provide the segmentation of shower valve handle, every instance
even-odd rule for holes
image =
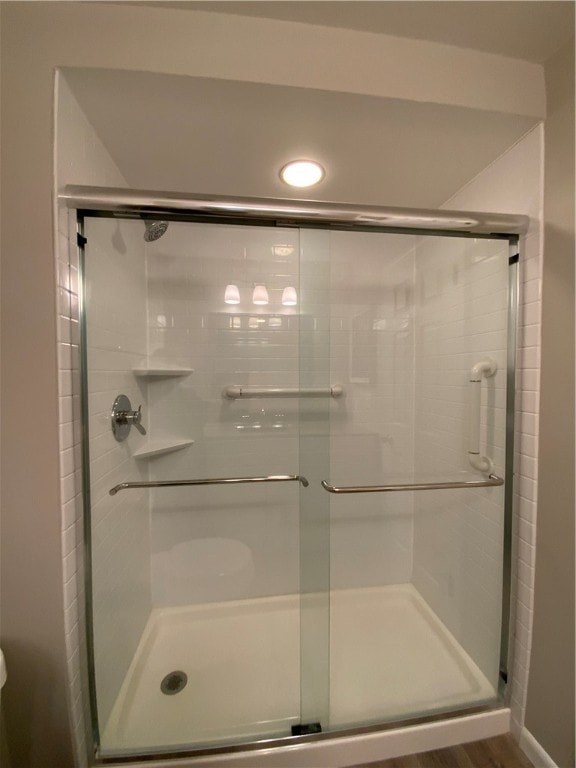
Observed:
[[[125,440],[129,433],[131,426],[134,426],[142,435],[146,435],[146,430],[141,422],[142,416],[142,406],[140,405],[137,410],[133,410],[129,399],[124,395],[119,395],[115,401],[112,410],[112,430],[115,438],[119,441]]]
[[[146,430],[141,423],[142,413],[142,407],[140,404],[137,411],[129,411],[125,412],[125,418],[127,423],[135,427],[142,435],[146,435]]]

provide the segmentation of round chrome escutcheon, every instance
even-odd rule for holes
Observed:
[[[120,442],[126,440],[131,428],[131,424],[121,415],[132,411],[131,403],[128,397],[121,393],[115,400],[113,406],[111,416],[111,424],[113,433],[116,440]]]

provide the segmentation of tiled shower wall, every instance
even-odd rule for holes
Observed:
[[[126,394],[135,410],[141,404],[145,423],[149,412],[145,383],[133,375],[133,369],[147,363],[146,300],[143,223],[110,219],[86,219],[85,234],[87,238],[86,289],[89,310],[86,315],[87,353],[89,374],[90,500],[94,658],[100,723],[105,723],[136,649],[151,609],[150,570],[149,505],[148,491],[141,489],[129,490],[110,496],[109,489],[121,482],[148,479],[146,461],[134,459],[133,454],[147,439],[132,428],[124,441],[118,442],[112,433],[110,419],[112,405],[119,394]]]
[[[469,382],[472,365],[488,357],[498,365],[494,376],[483,378],[480,451],[494,460],[494,472],[503,477],[505,469],[508,276],[509,241],[423,237],[416,250],[415,310],[417,319],[415,423],[415,476],[437,481],[460,479],[478,479],[479,473],[469,466]],[[416,495],[414,531],[414,585],[493,684],[498,681],[501,618],[504,487],[430,492]]]
[[[345,386],[346,397],[332,404],[330,416],[330,481],[335,485],[381,484],[385,478],[407,478],[413,467],[414,331],[414,302],[413,298],[415,237],[406,235],[333,232],[330,237],[330,363],[332,380]],[[409,582],[412,574],[412,518],[413,502],[411,494],[360,494],[330,497],[331,559],[331,588],[339,589]]]
[[[195,369],[192,375],[149,384],[151,429],[158,438],[194,439],[194,445],[150,461],[151,478],[212,477],[304,473],[318,486],[312,454],[307,453],[304,465],[299,459],[299,439],[313,438],[331,458],[330,479],[342,483],[380,482],[384,471],[401,472],[412,465],[413,335],[413,237],[318,232],[302,246],[308,278],[298,286],[299,235],[293,230],[172,224],[163,238],[147,247],[150,349],[152,358]],[[298,488],[280,485],[161,490],[154,492],[152,579],[155,606],[161,606],[289,593],[299,590]],[[331,585],[337,589],[409,581],[411,572],[412,519],[406,512],[407,499],[366,496],[343,502],[331,496]],[[313,386],[343,385],[345,397],[329,400],[329,412],[323,400],[282,398],[230,401],[221,395],[225,386],[299,387],[300,378]],[[281,306],[282,288],[293,284],[301,292],[299,310]],[[270,305],[258,308],[251,303],[253,286],[260,281],[268,286]],[[316,345],[299,360],[299,328],[312,328]],[[233,308],[223,302],[226,284],[238,284],[242,302]],[[311,263],[311,249],[329,248],[330,261]],[[328,443],[328,413],[332,432]]]
[[[516,495],[514,503],[514,516],[511,637],[512,663],[510,683],[513,730],[519,734],[524,718],[530,656],[535,555],[539,397],[541,291],[541,274],[543,247],[542,217],[543,163],[543,125],[533,130],[473,180],[445,204],[446,208],[460,210],[498,211],[528,215],[530,219],[528,233],[521,238],[519,332],[517,362],[516,430],[515,449]]]
[[[299,250],[297,230],[171,223],[165,236],[147,247],[149,338],[151,358],[195,369],[192,375],[149,383],[151,431],[157,437],[195,440],[193,446],[150,460],[150,478],[211,478],[299,474],[299,400],[286,398],[231,400],[222,395],[228,385],[298,388],[300,375],[298,353],[299,326],[298,307],[284,307],[281,302],[283,289],[290,285],[299,291]],[[153,495],[152,538],[152,580],[155,607],[217,601],[296,592],[299,585],[299,491],[297,483],[275,483],[156,490]],[[256,283],[266,285],[270,304],[256,307],[251,298]],[[231,306],[223,301],[227,284],[239,287],[241,304]]]

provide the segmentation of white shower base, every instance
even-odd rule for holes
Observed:
[[[214,744],[289,735],[291,725],[300,722],[300,620],[298,595],[154,610],[101,737],[101,754]],[[410,584],[338,591],[331,594],[330,613],[330,728],[384,720],[495,699],[495,689]],[[171,697],[160,692],[161,679],[172,670],[182,670],[189,676],[186,688]]]

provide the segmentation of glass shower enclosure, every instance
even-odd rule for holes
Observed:
[[[270,746],[500,705],[506,692],[518,235],[355,226],[185,214],[81,210],[82,342],[88,627],[93,715],[99,757],[108,757]],[[153,229],[151,221],[165,218],[168,226]]]

